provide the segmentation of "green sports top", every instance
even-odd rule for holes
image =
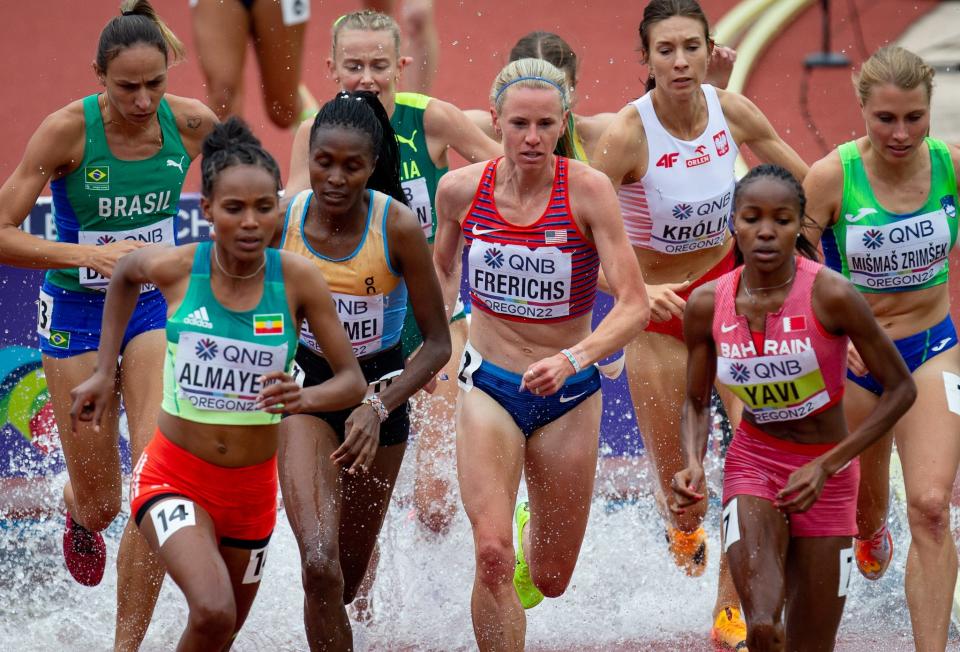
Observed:
[[[83,99],[85,130],[84,154],[79,166],[66,176],[51,182],[53,213],[59,242],[102,245],[122,239],[140,240],[153,244],[175,244],[176,220],[181,189],[191,160],[183,144],[174,115],[166,99],[161,99],[157,113],[163,141],[160,150],[152,157],[140,160],[121,160],[112,155],[107,141],[97,95],[90,95]],[[55,286],[74,291],[104,290],[110,281],[91,268],[49,269],[45,279]]]
[[[285,290],[280,253],[275,249],[267,249],[263,289],[260,301],[253,310],[233,311],[221,306],[210,288],[211,242],[202,242],[196,248],[188,289],[181,304],[166,324],[167,347],[164,369],[164,385],[162,409],[168,413],[193,422],[227,425],[262,425],[278,423],[281,415],[254,409],[256,397],[261,389],[260,376],[272,371],[290,371],[296,350],[299,330],[290,314]]]
[[[437,224],[434,200],[440,178],[447,172],[448,168],[438,168],[430,157],[423,121],[424,112],[432,98],[422,94],[403,92],[397,92],[395,99],[395,108],[390,122],[396,134],[401,160],[401,182],[408,204],[416,215],[428,242],[433,243]]]
[[[931,157],[931,177],[929,194],[923,206],[911,214],[895,214],[884,208],[874,195],[855,141],[846,142],[838,148],[843,168],[843,193],[839,220],[823,233],[822,242],[826,265],[848,277],[860,291],[867,293],[882,293],[920,290],[945,283],[949,277],[948,256],[957,239],[958,225],[957,207],[960,202],[957,192],[957,180],[949,149],[943,141],[927,137],[925,141]]]

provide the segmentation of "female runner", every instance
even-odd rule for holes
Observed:
[[[114,363],[141,284],[152,283],[165,295],[169,309],[163,377],[163,402],[156,433],[136,465],[131,484],[131,512],[143,534],[185,596],[190,611],[178,650],[222,650],[228,647],[245,620],[257,592],[276,518],[277,452],[280,436],[280,413],[341,409],[358,401],[366,387],[339,322],[323,275],[305,258],[267,248],[279,224],[279,167],[237,117],[218,127],[204,143],[202,211],[215,229],[214,241],[179,247],[149,247],[123,258],[116,266],[108,291],[96,371],[74,391],[72,418],[98,428],[114,393]],[[305,320],[322,345],[333,370],[327,382],[302,390],[290,374],[301,322]],[[344,449],[338,455],[351,464],[358,452]]]
[[[70,428],[70,390],[93,373],[106,286],[119,258],[148,243],[174,244],[179,197],[187,170],[217,118],[200,101],[166,94],[169,67],[183,57],[183,47],[145,0],[125,0],[120,15],[110,20],[101,32],[93,68],[104,91],[73,102],[47,117],[31,138],[20,164],[0,189],[0,263],[48,270],[38,301],[38,332],[44,369],[69,476],[64,492],[67,515],[63,547],[67,568],[78,582],[91,586],[100,583],[107,559],[101,533],[120,511],[121,477],[118,443],[119,397],[123,397],[134,460],[138,457],[152,435],[161,398],[161,381],[147,371],[161,366],[166,308],[160,291],[145,285],[119,350],[123,357],[115,375],[117,390],[97,432],[86,422]],[[135,649],[146,631],[164,571],[134,526],[127,524],[118,555],[117,649]],[[19,229],[49,180],[57,229],[57,242],[43,240]]]
[[[476,569],[471,606],[475,634],[480,650],[523,649],[526,620],[521,607],[532,608],[546,596],[557,597],[565,591],[577,560],[588,517],[597,462],[600,411],[599,374],[593,363],[622,347],[647,323],[648,309],[642,278],[625,236],[609,180],[582,163],[553,155],[567,123],[569,107],[564,74],[544,60],[527,58],[509,64],[498,75],[490,95],[504,146],[505,157],[459,169],[444,178],[437,196],[439,223],[434,255],[448,311],[452,312],[460,281],[461,250],[466,240],[471,300],[475,308],[458,378],[461,389],[457,419],[457,471],[465,509],[473,527]],[[594,331],[589,328],[601,263],[617,303]],[[521,473],[525,474],[529,500],[515,506]],[[511,513],[517,521],[518,543],[515,551],[511,543]]]
[[[428,96],[396,91],[409,58],[400,55],[400,29],[391,17],[371,11],[358,11],[342,17],[333,25],[331,58],[327,61],[330,74],[341,89],[349,91],[369,91],[376,94],[388,114],[400,148],[401,182],[408,204],[418,218],[428,242],[432,244],[436,228],[434,201],[437,184],[448,168],[448,148],[469,161],[487,160],[501,153],[500,146],[488,138],[454,105]],[[452,381],[441,380],[432,395],[417,395],[412,413],[417,439],[417,460],[415,484],[415,503],[419,521],[429,532],[444,533],[448,528],[457,507],[453,476],[453,421],[456,387]],[[290,196],[310,186],[308,171],[310,126],[306,124],[300,128],[294,141],[287,192]],[[453,379],[456,374],[456,363],[466,340],[465,312],[460,306],[453,315],[450,329],[454,355],[438,377]],[[412,309],[408,309],[402,337],[404,356],[410,356],[422,342]]]
[[[703,459],[710,428],[710,394],[716,379],[744,401],[744,416],[726,454],[723,497],[722,542],[747,619],[749,650],[832,650],[853,568],[851,537],[856,531],[856,498],[859,475],[857,455],[894,425],[916,397],[916,387],[892,343],[872,317],[869,307],[851,283],[816,262],[816,249],[801,235],[805,198],[800,184],[783,167],[764,165],[753,170],[736,185],[733,227],[743,265],[694,291],[684,312],[684,332],[689,352],[687,390],[682,422],[683,454],[688,466],[673,477],[674,512],[680,514],[705,498]],[[851,433],[847,430],[842,404],[847,343],[852,342],[885,391],[885,396]]]
[[[960,148],[928,137],[933,70],[917,55],[898,47],[882,48],[865,62],[855,80],[867,135],[845,144],[815,164],[804,186],[811,200],[808,211],[816,226],[805,231],[814,242],[821,241],[827,265],[845,275],[863,294],[886,334],[893,338],[919,389],[918,401],[886,436],[864,453],[858,512],[857,564],[864,575],[873,580],[883,575],[892,555],[892,540],[885,524],[888,503],[891,444],[895,437],[903,469],[911,542],[907,558],[905,588],[917,650],[942,650],[946,646],[951,602],[957,573],[957,552],[950,533],[950,499],[960,461],[960,381],[960,350],[950,314],[948,253],[957,240],[957,175],[960,168]],[[868,371],[855,350],[850,349],[847,416],[854,429],[879,405],[887,402],[887,391]]]
[[[681,515],[671,515],[661,501],[670,494],[670,480],[685,464],[679,453],[679,426],[687,366],[681,319],[685,301],[693,289],[733,269],[733,258],[728,223],[735,180],[734,165],[740,146],[747,145],[762,160],[778,163],[802,179],[807,168],[793,150],[783,142],[760,111],[745,97],[703,84],[712,47],[707,19],[696,0],[653,0],[646,6],[640,28],[641,52],[649,68],[648,93],[621,110],[596,149],[593,165],[608,175],[619,190],[620,203],[627,232],[648,285],[652,322],[625,350],[628,380],[646,453],[650,456],[658,477],[657,501],[668,523],[667,539],[676,564],[694,577],[704,573],[707,561],[706,534],[701,525],[706,504],[698,504]],[[721,555],[720,577],[711,638],[728,649],[739,649],[745,633],[737,598]],[[734,426],[740,410],[727,393],[720,392]]]
[[[413,212],[403,204],[404,194],[400,185],[398,145],[386,113],[373,92],[342,93],[321,108],[311,128],[309,163],[311,188],[292,198],[279,244],[283,249],[306,257],[328,280],[338,311],[370,389],[364,402],[336,412],[318,411],[287,416],[283,419],[280,470],[286,511],[301,550],[307,637],[312,649],[351,649],[351,629],[344,606],[355,600],[376,543],[405,451],[410,426],[406,402],[444,366],[450,354],[450,338],[439,287],[425,239]],[[331,373],[325,350],[309,330],[304,330],[297,363],[305,373],[304,385],[308,387],[324,382]],[[400,340],[408,295],[424,341],[405,369]],[[342,464],[343,450],[357,451],[358,457],[351,467]]]

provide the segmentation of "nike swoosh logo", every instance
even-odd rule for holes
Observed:
[[[588,392],[583,392],[573,396],[561,396],[558,400],[562,403],[566,403],[577,399],[585,395]]]
[[[938,352],[943,350],[946,345],[952,341],[952,338],[944,338],[936,345],[930,348],[933,351]]]
[[[474,226],[471,233],[475,236],[484,235],[502,230],[502,228],[482,228],[475,225]]]
[[[845,220],[849,223],[853,223],[857,222],[867,216],[877,213],[877,209],[868,207],[866,208],[860,208],[855,216],[849,213],[845,215]]]
[[[736,329],[737,325],[736,324],[732,325],[729,326],[725,324],[721,324],[721,332],[724,333],[728,333]]]

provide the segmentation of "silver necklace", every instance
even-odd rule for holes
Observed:
[[[230,278],[241,280],[246,280],[252,278],[258,274],[264,269],[266,262],[266,255],[264,252],[262,262],[252,273],[245,275],[238,275],[228,272],[222,265],[219,258],[217,247],[214,244],[214,258],[217,266],[223,274]]]
[[[756,302],[755,293],[760,292],[764,292],[782,288],[790,284],[794,280],[796,272],[796,265],[795,263],[792,273],[786,281],[776,285],[764,287],[758,287],[751,289],[744,273],[741,278],[745,292],[752,302]]]

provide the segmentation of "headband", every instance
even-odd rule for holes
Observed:
[[[566,98],[564,89],[552,81],[543,77],[537,76],[521,76],[507,83],[499,90],[494,99],[495,104],[509,87],[521,81],[538,81],[546,83],[558,90],[560,94],[563,107],[566,109]]]

